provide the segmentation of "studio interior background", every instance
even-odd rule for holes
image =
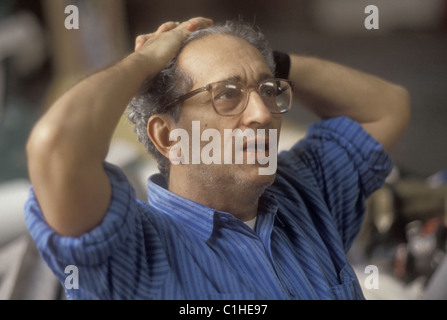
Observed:
[[[447,0],[224,0],[38,0],[1,0],[0,5],[0,299],[65,299],[62,288],[43,262],[29,238],[24,221],[23,208],[30,186],[26,167],[25,142],[35,121],[62,92],[87,75],[112,64],[132,51],[135,37],[139,34],[152,32],[164,21],[183,21],[196,16],[209,17],[216,21],[241,18],[258,26],[265,33],[273,49],[325,58],[379,76],[406,87],[411,95],[412,117],[408,130],[391,154],[396,166],[386,184],[368,200],[364,226],[350,253],[367,299],[447,299],[447,257],[446,252],[447,200]],[[140,197],[144,198],[147,177],[155,168],[153,161],[137,142],[130,126],[123,117],[113,140],[108,159],[124,168]],[[280,148],[286,148],[305,134],[306,127],[316,119],[299,105],[294,105],[284,121],[284,130],[281,134]],[[79,28],[66,28],[66,20],[70,13],[66,8],[72,4],[79,9]],[[372,4],[378,9],[377,28],[368,28],[365,24],[371,13],[364,10]],[[369,266],[376,266],[380,276],[378,283],[371,282]]]

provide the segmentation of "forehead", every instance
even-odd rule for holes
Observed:
[[[181,69],[191,77],[195,86],[201,86],[211,82],[225,80],[231,78],[239,78],[245,82],[249,82],[258,81],[268,75],[272,75],[271,71],[261,53],[253,46],[245,40],[234,36],[229,35],[215,34],[198,39],[188,44],[183,50],[178,58],[178,62]]]

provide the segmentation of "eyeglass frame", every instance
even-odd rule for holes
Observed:
[[[239,113],[225,115],[218,112],[215,106],[214,101],[214,97],[212,96],[212,102],[213,108],[218,115],[225,116],[233,116],[238,115],[244,112],[247,107],[249,100],[249,95],[253,90],[259,93],[258,91],[261,85],[269,81],[283,81],[289,84],[291,92],[290,97],[289,106],[285,111],[281,112],[273,112],[269,110],[272,114],[283,114],[288,112],[291,108],[293,95],[293,91],[294,83],[288,79],[276,78],[268,78],[261,81],[255,85],[247,86],[238,81],[224,80],[210,83],[202,87],[193,90],[176,98],[169,103],[165,105],[165,108],[169,107],[175,104],[188,99],[202,92],[207,91],[212,95],[212,91],[213,85],[224,83],[232,83],[237,82],[241,84],[248,91],[246,100],[245,105]]]

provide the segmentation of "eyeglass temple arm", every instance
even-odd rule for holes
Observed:
[[[207,86],[201,87],[183,95],[175,99],[166,105],[164,106],[167,107],[168,107],[181,101],[186,100],[197,94],[201,92],[206,91],[210,89],[210,85],[208,84]]]

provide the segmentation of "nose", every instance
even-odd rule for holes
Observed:
[[[257,91],[255,90],[250,90],[248,99],[247,106],[242,115],[243,119],[242,119],[245,124],[249,127],[257,126],[262,127],[267,126],[271,123],[272,119],[272,114]]]

